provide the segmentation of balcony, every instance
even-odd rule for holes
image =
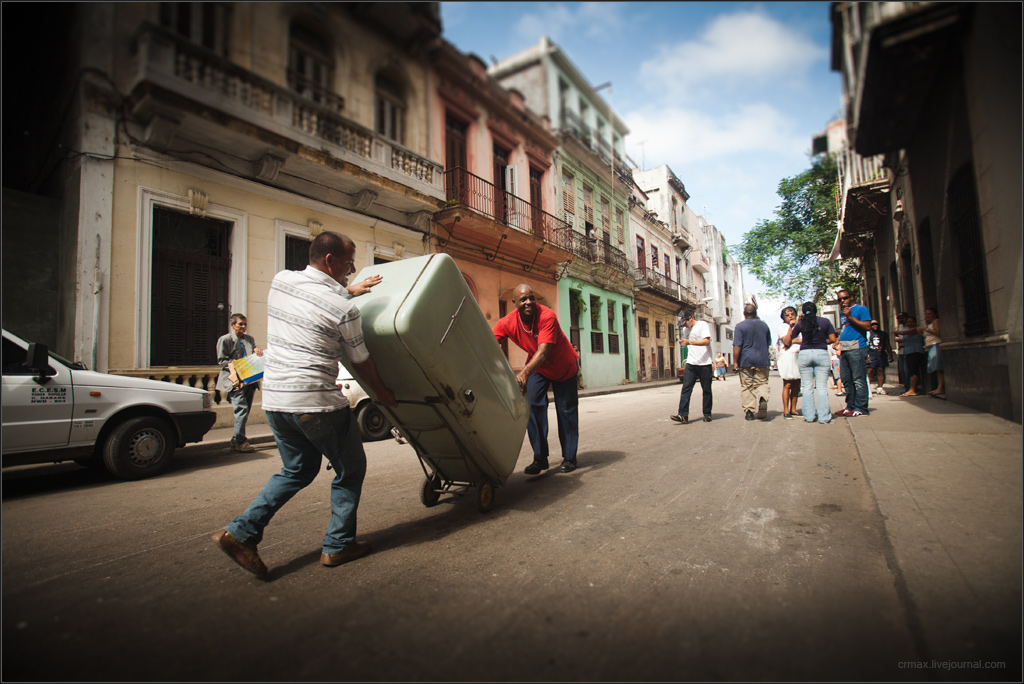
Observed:
[[[632,274],[632,266],[626,254],[605,240],[598,240],[573,230],[571,234],[571,240],[570,249],[573,255],[579,260],[594,264],[604,264],[624,274]]]
[[[869,246],[864,236],[886,227],[890,220],[889,181],[888,172],[883,163],[884,155],[865,157],[845,147],[836,157],[839,174],[838,192],[839,228],[831,259],[841,254],[845,257],[858,256]]]
[[[703,252],[696,248],[694,248],[691,253],[691,265],[694,270],[704,274],[710,273],[711,265],[709,258],[703,254]]]
[[[137,69],[129,87],[132,117],[147,123],[143,142],[170,155],[190,160],[190,151],[199,150],[214,157],[214,168],[408,226],[414,213],[418,224],[426,222],[422,212],[434,212],[444,199],[442,166],[344,117],[345,105],[343,98],[308,84],[296,84],[297,90],[278,85],[166,29],[145,22],[136,36]],[[210,165],[209,156],[200,161]]]
[[[642,265],[633,272],[635,289],[656,294],[669,299],[676,303],[682,303],[694,306],[700,301],[692,289],[677,282],[666,275],[646,266]]]
[[[566,222],[481,178],[460,167],[444,171],[444,186],[448,207],[435,215],[435,220],[441,223],[449,233],[440,232],[440,239],[455,239],[476,245],[490,251],[535,263],[542,268],[572,259],[573,230]]]

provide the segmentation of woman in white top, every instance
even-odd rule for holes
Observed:
[[[788,336],[797,322],[797,312],[795,308],[790,306],[783,309],[780,315],[783,322],[778,328],[777,332],[778,360],[778,370],[783,381],[782,398],[784,419],[791,420],[795,418],[797,401],[800,387],[800,374],[798,362],[798,355],[800,348],[800,334],[787,346],[783,340],[783,336]]]

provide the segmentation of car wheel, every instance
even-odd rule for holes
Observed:
[[[383,439],[390,435],[391,425],[390,421],[384,414],[381,409],[372,403],[367,401],[359,411],[357,420],[362,435],[363,441],[375,441]]]
[[[115,477],[128,480],[137,480],[160,474],[168,467],[175,448],[174,432],[166,422],[158,418],[146,416],[128,419],[116,427],[109,435],[103,449],[103,463]]]

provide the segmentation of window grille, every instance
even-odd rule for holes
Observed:
[[[620,336],[616,334],[608,334],[608,352],[611,354],[620,354]]]
[[[661,336],[662,324],[660,321],[656,321],[655,324],[655,338],[660,340]]]
[[[648,319],[642,317],[638,319],[639,331],[640,337],[649,337],[649,330]]]
[[[591,339],[591,349],[592,353],[604,353],[604,333],[600,331],[593,331],[590,333]]]
[[[963,296],[964,310],[963,331],[967,337],[991,333],[991,321],[989,307],[985,257],[980,221],[976,189],[971,162],[960,167],[951,180],[948,189],[948,210],[952,231],[957,240],[960,271],[959,277]]]

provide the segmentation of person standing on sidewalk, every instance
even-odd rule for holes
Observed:
[[[866,365],[868,348],[866,334],[870,327],[871,317],[869,310],[864,306],[855,303],[851,292],[846,288],[839,290],[838,295],[841,307],[840,321],[841,329],[839,340],[841,350],[840,361],[840,372],[843,387],[846,393],[846,408],[836,414],[847,417],[860,417],[868,414],[869,390]]]
[[[356,514],[367,465],[360,432],[346,398],[335,383],[340,356],[347,353],[361,384],[372,390],[382,404],[392,408],[398,406],[394,394],[381,380],[374,360],[364,345],[359,309],[350,301],[352,295],[365,293],[382,279],[376,275],[346,289],[348,277],[354,270],[355,245],[348,237],[324,230],[309,245],[309,265],[302,271],[281,271],[273,279],[268,297],[268,345],[263,385],[263,406],[283,463],[280,473],[273,475],[245,512],[212,536],[213,542],[242,567],[263,579],[269,574],[257,550],[265,528],[278,510],[315,478],[325,455],[334,471],[330,497],[331,519],[322,543],[321,566],[334,567],[366,555],[371,549],[369,542],[356,542]]]
[[[220,337],[216,345],[219,363],[221,370],[215,387],[229,399],[233,407],[234,421],[234,431],[230,443],[230,450],[242,452],[254,452],[255,448],[249,444],[246,435],[246,425],[257,387],[257,382],[235,385],[231,379],[229,367],[233,361],[244,358],[252,352],[262,357],[264,351],[256,345],[253,337],[247,334],[247,317],[240,313],[233,313],[230,318],[231,332]]]
[[[527,475],[535,475],[549,468],[547,388],[553,388],[559,438],[563,459],[559,472],[568,473],[576,469],[579,437],[578,386],[579,356],[560,326],[554,311],[538,303],[533,288],[521,283],[513,292],[513,303],[516,309],[499,320],[492,330],[498,343],[509,338],[528,354],[528,361],[516,376],[519,384],[530,405],[527,431],[535,460],[523,470]]]
[[[790,420],[795,419],[797,400],[799,396],[801,387],[801,374],[798,360],[801,347],[800,334],[790,335],[797,323],[798,317],[796,308],[788,305],[782,309],[780,315],[782,322],[777,329],[777,337],[776,341],[778,370],[783,382],[782,392],[783,418]],[[783,339],[789,334],[788,342]]]
[[[740,374],[741,400],[746,420],[754,420],[756,415],[757,420],[766,420],[768,408],[771,332],[767,324],[758,318],[756,305],[752,303],[744,304],[743,312],[745,320],[736,325],[734,332],[734,370]]]
[[[707,322],[695,320],[692,312],[685,312],[683,316],[684,335],[680,337],[679,344],[687,350],[680,398],[677,413],[670,416],[671,420],[683,424],[688,423],[689,404],[694,385],[699,380],[701,385],[703,402],[703,422],[710,422],[712,418],[713,399],[712,394],[712,382],[713,360],[711,354],[711,332]]]
[[[802,412],[805,422],[812,423],[827,424],[831,422],[828,392],[826,384],[831,365],[828,348],[837,341],[837,334],[830,320],[817,316],[817,306],[812,302],[805,302],[801,308],[801,316],[789,333],[783,336],[783,342],[791,342],[795,336],[802,335],[802,341],[798,357],[798,361],[804,395]]]
[[[909,391],[910,379],[907,374],[906,363],[906,352],[904,345],[903,331],[907,328],[908,313],[904,312],[900,312],[896,314],[897,328],[894,338],[897,344],[897,352],[896,352],[899,382],[904,388],[905,392]]]
[[[876,384],[875,394],[885,394],[884,388],[885,378],[885,369],[892,360],[892,350],[887,332],[880,328],[878,320],[871,320],[871,329],[867,332],[868,346],[868,358],[867,369],[870,393],[870,384],[873,379]]]
[[[900,348],[904,351],[906,372],[908,376],[909,389],[899,396],[903,397],[922,396],[918,389],[925,364],[924,338],[919,332],[916,317],[909,316],[904,319],[905,323],[900,329]]]

